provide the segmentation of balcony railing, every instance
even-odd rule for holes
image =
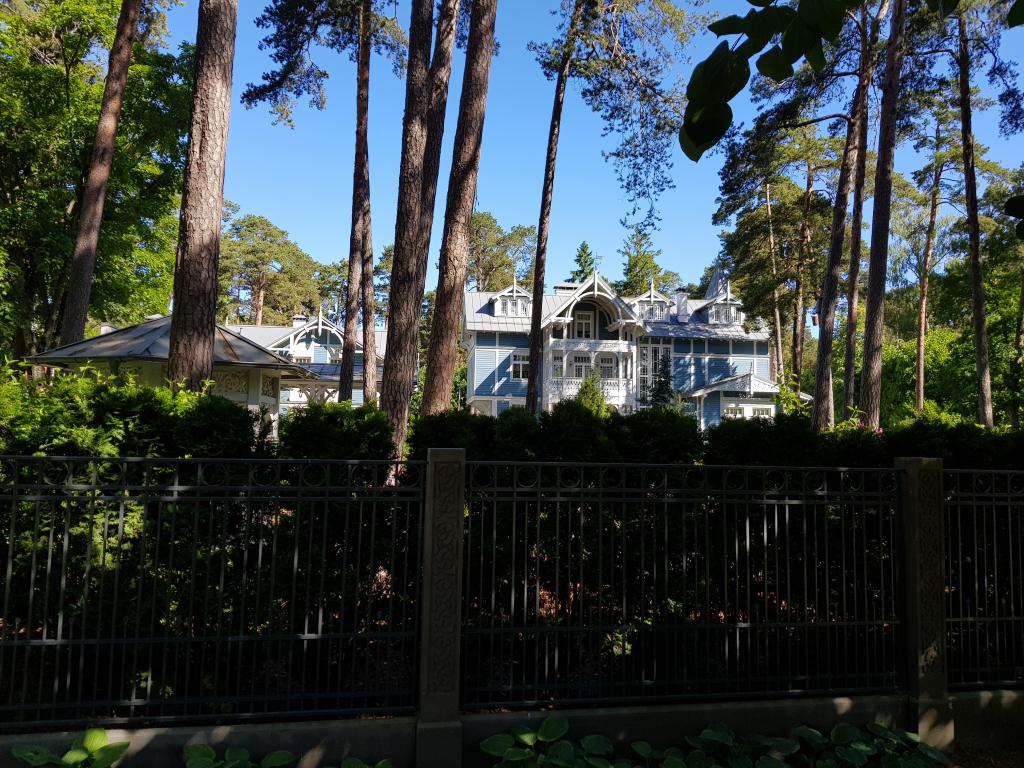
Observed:
[[[634,395],[634,385],[632,380],[619,378],[599,379],[603,395],[608,399],[623,399]],[[552,396],[556,396],[562,399],[571,398],[577,395],[584,380],[580,378],[567,378],[552,379],[548,383],[548,393]]]
[[[550,339],[549,348],[555,351],[578,352],[619,352],[626,353],[631,352],[631,343],[627,341],[617,340],[582,339]]]

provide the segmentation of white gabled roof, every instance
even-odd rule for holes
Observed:
[[[683,396],[688,398],[703,396],[714,392],[727,391],[734,391],[743,392],[749,395],[766,394],[775,395],[780,391],[778,385],[751,372],[728,377],[684,392]],[[801,392],[800,398],[808,402],[813,398]]]
[[[557,294],[558,304],[553,310],[548,310],[545,306],[545,313],[542,319],[542,327],[547,326],[569,307],[588,297],[604,299],[615,307],[619,315],[613,322],[628,323],[636,326],[642,330],[647,331],[647,326],[628,302],[618,296],[611,284],[595,271],[571,293]]]

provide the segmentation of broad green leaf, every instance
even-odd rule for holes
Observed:
[[[1016,226],[1016,233],[1019,239],[1024,239],[1024,221],[1020,221]]]
[[[509,734],[496,734],[484,740],[480,745],[482,751],[489,755],[497,757],[502,757],[507,750],[515,746],[515,737]]]
[[[662,763],[662,768],[688,768],[685,762],[681,758],[674,756],[667,756]]]
[[[545,742],[554,742],[563,738],[568,733],[569,727],[569,721],[563,717],[549,716],[542,722],[537,734],[539,740]]]
[[[927,0],[928,7],[942,18],[948,17],[956,8],[958,4],[958,0]]]
[[[351,757],[343,758],[339,768],[366,768],[365,763],[359,759]]]
[[[289,765],[295,761],[295,756],[291,753],[283,750],[279,750],[270,753],[261,760],[260,764],[260,768],[281,768]]]
[[[183,750],[186,760],[194,758],[206,758],[211,760],[215,759],[215,752],[208,744],[194,744],[192,745],[186,745]]]
[[[613,768],[611,762],[603,757],[595,755],[586,755],[585,759],[587,763],[595,768]]]
[[[752,5],[760,8],[764,8],[770,6],[776,0],[747,0],[748,3]]]
[[[849,746],[837,746],[835,750],[836,755],[845,763],[858,767],[866,765],[868,761],[868,755]]]
[[[502,757],[504,762],[515,763],[524,762],[531,759],[535,754],[531,751],[516,747],[513,746],[506,750]]]
[[[612,754],[614,748],[612,742],[606,737],[602,735],[589,735],[581,738],[580,743],[587,755],[604,756]]]
[[[691,113],[688,107],[687,113],[692,114],[692,119],[684,124],[690,137],[697,146],[706,148],[720,140],[728,130],[732,122],[732,109],[727,103],[721,102],[710,104],[697,108]]]
[[[704,729],[701,735],[702,739],[713,742],[730,746],[734,743],[734,733],[724,725],[720,724],[713,724]]]
[[[777,82],[780,82],[792,77],[794,71],[792,65],[786,58],[781,49],[777,46],[773,46],[759,57],[756,63],[757,69],[765,76]]]
[[[83,734],[82,741],[82,747],[90,754],[94,754],[100,749],[108,744],[108,739],[104,730],[96,728],[89,729]]]
[[[576,748],[570,741],[559,741],[550,745],[547,750],[547,756],[552,763],[559,766],[574,766],[576,761]]]
[[[91,768],[109,768],[122,759],[129,747],[129,742],[118,742],[101,747],[93,756]]]
[[[649,743],[645,741],[639,741],[631,743],[631,747],[635,753],[642,757],[646,758],[651,755],[653,749]]]
[[[819,35],[803,21],[801,17],[797,16],[788,25],[782,35],[781,44],[781,50],[788,62],[794,63],[804,56],[811,47],[819,41]]]
[[[624,758],[620,758],[615,760],[612,764],[613,768],[633,768],[633,764],[631,760]]]
[[[947,755],[941,751],[929,745],[919,742],[917,750],[933,761],[941,765],[949,765],[950,761]]]
[[[1017,218],[1024,218],[1024,195],[1018,195],[1009,198],[1005,203],[1004,210],[1007,215]],[[1024,14],[1024,0],[1018,0],[1016,6],[1021,6]]]
[[[688,768],[707,768],[710,764],[706,754],[703,750],[698,749],[690,753],[685,760]]]
[[[798,742],[790,739],[777,738],[772,740],[771,749],[781,755],[786,756],[799,752],[800,746]]]
[[[879,723],[871,723],[866,726],[867,730],[874,735],[895,743],[899,743],[899,737],[889,728]]]
[[[729,768],[753,768],[753,763],[749,757],[745,755],[734,755],[729,757],[725,760]]]
[[[814,72],[819,73],[826,67],[826,62],[820,40],[808,50],[805,56],[808,63]]]
[[[186,768],[214,768],[218,765],[213,758],[206,757],[194,757],[188,759],[186,762]]]
[[[848,723],[839,723],[831,730],[831,739],[834,744],[839,745],[846,745],[861,739],[861,734],[858,728]]]
[[[824,735],[819,731],[811,727],[802,725],[797,727],[792,730],[791,737],[804,740],[815,745],[823,745],[826,741]]]
[[[823,37],[831,41],[835,40],[841,32],[845,15],[843,6],[836,0],[799,0],[798,13],[801,19],[807,26],[816,31]]]
[[[746,18],[736,15],[730,15],[711,23],[707,28],[717,36],[743,34],[747,32],[748,27]]]
[[[1009,10],[1007,21],[1008,27],[1012,28],[1017,26],[1024,25],[1024,0],[1016,0]]]
[[[392,761],[389,759],[384,759],[379,761],[375,764],[373,768],[394,768]]]
[[[755,765],[755,768],[786,768],[785,763],[774,757],[764,755],[760,757]]]
[[[521,743],[527,746],[534,746],[538,740],[538,736],[537,732],[522,726],[517,726],[509,730],[511,734]]]
[[[16,759],[31,766],[60,765],[61,762],[59,758],[47,748],[35,746],[18,746],[11,749],[12,756]]]
[[[244,762],[248,762],[250,756],[248,750],[235,748],[230,748],[225,751],[224,755],[226,763]]]
[[[80,765],[90,758],[90,753],[82,747],[74,747],[65,753],[61,759],[61,764],[68,766],[75,766]]]

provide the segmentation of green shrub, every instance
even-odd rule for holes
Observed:
[[[63,766],[67,768],[110,768],[120,762],[129,746],[128,742],[109,743],[107,735],[102,729],[89,729],[76,738],[69,750],[64,755],[59,757],[46,748],[35,746],[20,746],[12,748],[12,756],[20,762],[32,766]]]
[[[607,418],[594,412],[592,405],[575,399],[558,402],[550,411],[543,412],[540,417],[540,443],[538,450],[543,460],[576,462],[597,461],[621,461],[619,447],[613,444],[607,434]]]
[[[673,407],[640,410],[628,415],[613,414],[609,420],[607,429],[610,441],[619,448],[625,461],[649,463],[698,463],[703,455],[704,440],[696,420]]]
[[[593,370],[583,380],[574,401],[596,416],[601,417],[607,416],[610,410],[607,404],[602,390],[601,379]]]
[[[191,744],[184,747],[183,754],[186,768],[285,768],[295,762],[295,757],[292,753],[282,750],[274,751],[267,755],[258,763],[254,763],[251,759],[248,751],[240,748],[229,748],[225,750],[222,758],[218,758],[217,754],[211,746],[204,744]]]
[[[282,457],[357,460],[382,460],[391,457],[393,429],[386,416],[372,403],[353,408],[350,402],[313,404],[301,409],[293,409],[279,426],[279,452]]]
[[[41,455],[179,457],[189,456],[242,457],[265,452],[268,423],[250,410],[219,396],[143,386],[130,379],[102,375],[92,370],[59,374],[47,380],[32,380],[9,369],[3,372],[0,387],[0,452],[18,455]]]
[[[916,735],[874,723],[863,729],[847,723],[839,723],[827,734],[806,726],[798,726],[785,738],[755,735],[738,736],[724,724],[712,724],[698,736],[686,736],[681,743],[660,750],[643,741],[634,742],[628,746],[615,744],[603,735],[585,735],[577,741],[568,738],[569,722],[563,718],[549,715],[536,730],[521,728],[486,738],[480,745],[484,753],[498,759],[497,766],[528,765],[548,765],[570,768],[596,766],[600,768],[712,768],[717,765],[750,768],[877,768],[929,768],[950,763],[942,752],[920,743]]]

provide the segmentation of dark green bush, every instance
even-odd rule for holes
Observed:
[[[534,730],[522,727],[486,738],[480,745],[484,753],[499,760],[495,766],[550,765],[565,768],[588,768],[592,766],[607,768],[713,768],[720,766],[739,768],[929,768],[949,764],[949,759],[940,751],[921,743],[916,735],[874,723],[863,729],[847,723],[839,723],[826,734],[806,726],[798,726],[785,738],[755,735],[739,736],[724,724],[712,724],[698,736],[687,736],[680,742],[666,748],[656,748],[644,741],[617,745],[604,735],[586,735],[577,741],[569,738],[569,722],[562,717],[549,716]]]
[[[419,460],[427,459],[427,450],[432,447],[443,448],[464,448],[469,459],[484,460],[493,457],[495,419],[486,416],[476,415],[464,410],[459,410],[418,417],[412,422],[409,440],[409,458]]]
[[[279,429],[279,452],[282,457],[358,460],[382,460],[391,457],[393,428],[385,415],[372,403],[353,408],[349,402],[339,403],[314,404],[302,409],[293,409],[281,423]]]
[[[7,370],[0,385],[0,453],[25,455],[128,456],[157,457],[245,457],[266,452],[267,426],[256,413],[218,396],[142,386],[130,380],[89,372],[59,374],[47,380],[33,380]]]
[[[541,442],[539,449],[542,460],[572,462],[617,461],[621,460],[623,446],[617,446],[610,440],[607,431],[608,419],[593,412],[587,404],[571,400],[558,402],[551,410],[542,413],[539,420]]]

